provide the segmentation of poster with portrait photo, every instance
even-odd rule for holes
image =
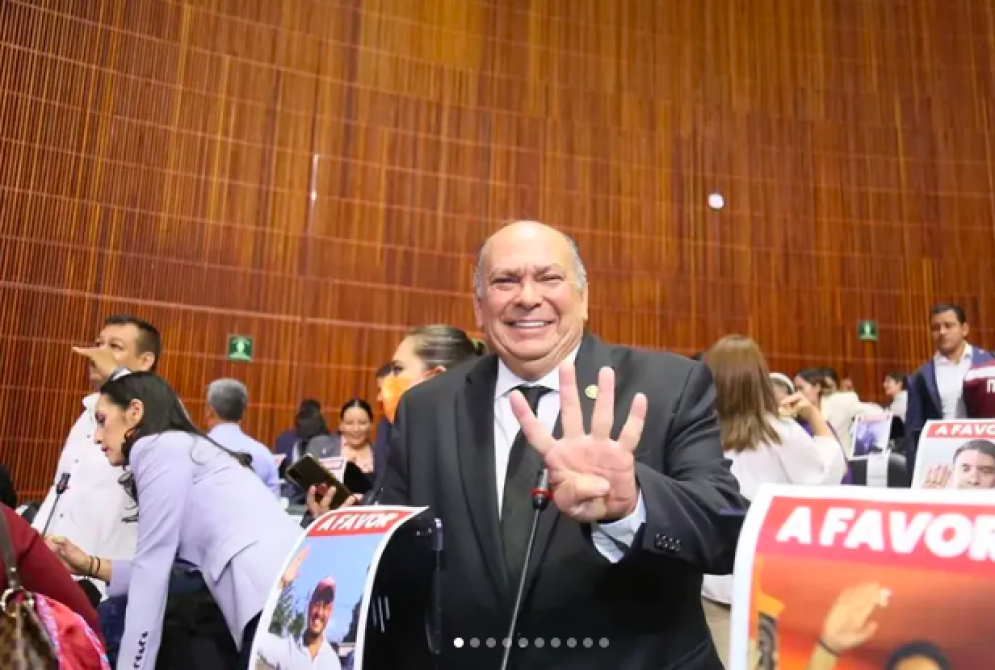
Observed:
[[[935,489],[995,489],[995,420],[945,420],[927,422],[917,445],[916,460],[912,481],[912,488]]]
[[[256,670],[361,670],[363,641],[366,628],[365,617],[378,565],[389,540],[401,526],[427,509],[389,506],[343,508],[331,511],[314,521],[288,557],[262,612],[251,654],[251,667]]]
[[[846,670],[988,668],[995,645],[991,636],[995,610],[995,581],[989,579],[993,568],[992,531],[995,526],[995,501],[987,491],[778,486],[764,485],[752,503],[742,529],[736,555],[730,635],[729,670]]]
[[[888,451],[891,431],[893,414],[889,411],[871,415],[859,415],[855,418],[852,431],[851,460],[866,459],[875,454],[881,454]]]

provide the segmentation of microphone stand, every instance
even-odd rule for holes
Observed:
[[[528,569],[536,538],[540,516],[541,512],[547,507],[552,496],[549,487],[549,477],[548,472],[544,467],[538,475],[536,486],[531,491],[533,509],[535,510],[525,556],[523,568],[520,576],[513,608],[512,616],[509,626],[500,666],[500,670],[507,670],[511,651],[515,641],[515,634],[525,588]]]
[[[51,510],[42,530],[41,535],[43,538],[47,535],[47,531],[54,517],[59,502],[62,496],[65,492],[67,490],[70,478],[70,473],[63,473],[60,478],[56,486],[56,496]]]

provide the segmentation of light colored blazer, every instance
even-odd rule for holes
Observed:
[[[94,410],[99,394],[94,393],[83,400],[84,410],[70,432],[60,457],[53,482],[57,482],[65,473],[70,475],[69,485],[60,499],[53,484],[33,521],[32,526],[41,533],[50,519],[46,534],[66,537],[88,554],[117,559],[131,559],[136,552],[137,524],[125,521],[136,512],[134,503],[119,482],[124,472],[120,467],[111,466],[100,447],[92,441],[96,426]],[[103,593],[103,586],[94,582]]]
[[[204,438],[179,431],[141,438],[130,453],[130,467],[134,474],[139,505],[137,552],[133,560],[113,560],[108,595],[128,595],[128,605],[118,667],[131,669],[154,668],[159,648],[171,568],[177,557],[198,567],[226,620],[237,647],[242,645],[244,627],[260,613],[287,557],[303,531],[284,511],[279,503],[253,471],[240,465],[232,456]]]

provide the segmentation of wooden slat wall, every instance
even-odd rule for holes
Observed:
[[[992,167],[995,13],[989,0],[421,0],[3,0],[0,4],[0,326],[0,454],[28,494],[43,490],[84,391],[84,365],[72,357],[69,345],[91,339],[107,313],[133,312],[159,324],[166,339],[162,370],[198,414],[205,383],[223,374],[244,378],[254,394],[248,429],[267,441],[290,423],[294,405],[307,395],[335,406],[354,394],[373,396],[373,374],[409,325],[443,321],[472,328],[469,288],[474,249],[497,222],[535,216],[575,235],[592,273],[592,327],[607,339],[692,353],[727,332],[749,332],[761,342],[777,369],[832,361],[872,394],[886,369],[907,369],[929,354],[925,312],[932,301],[950,297],[968,308],[979,341],[995,344]],[[257,359],[250,365],[229,365],[224,356],[229,332],[254,335]],[[877,318],[882,340],[875,346],[856,342],[856,320]],[[705,207],[712,189],[726,195],[721,213]]]

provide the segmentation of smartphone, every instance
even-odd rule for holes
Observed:
[[[344,467],[343,480],[346,485],[353,493],[362,495],[367,493],[372,489],[374,484],[372,479],[357,466],[349,460]]]
[[[311,455],[307,454],[288,468],[285,477],[306,492],[312,486],[316,487],[319,497],[324,495],[329,488],[335,487],[335,493],[331,502],[331,508],[336,509],[345,503],[353,494],[349,489]]]

